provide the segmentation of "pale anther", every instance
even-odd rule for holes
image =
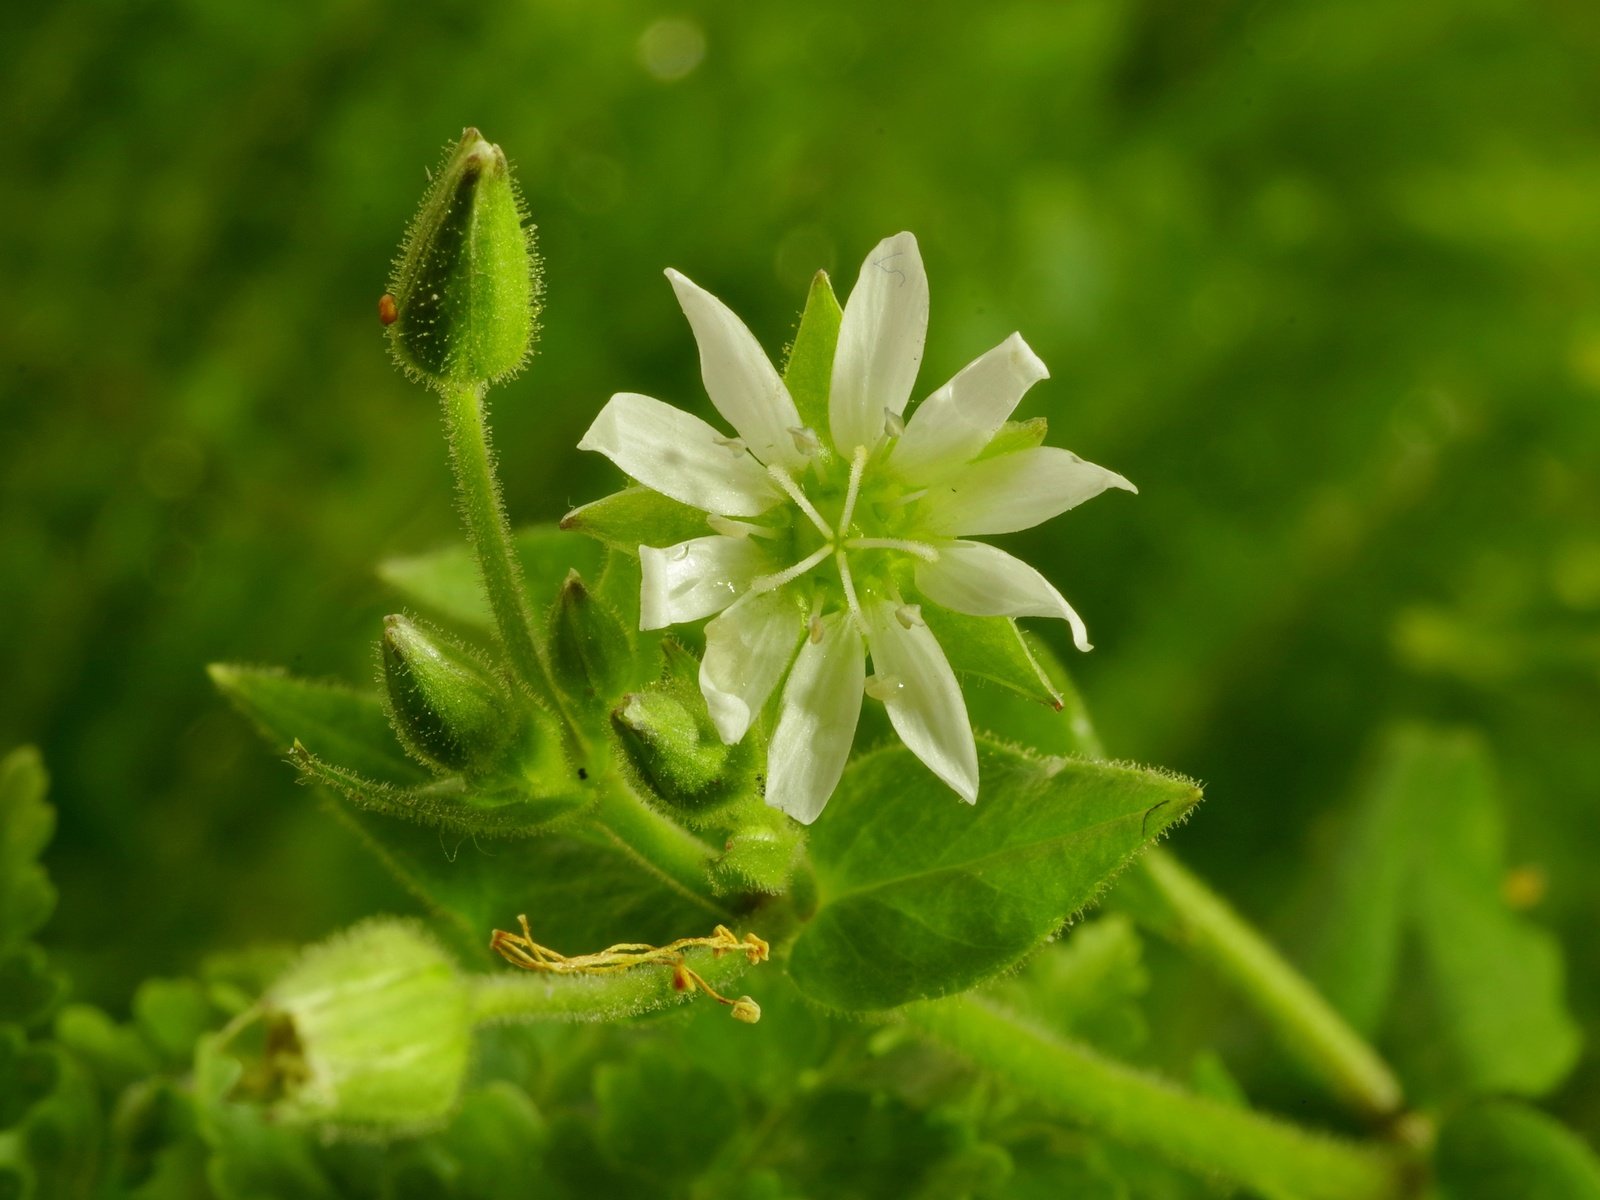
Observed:
[[[891,438],[899,438],[905,433],[905,422],[903,417],[892,409],[885,408],[885,434]]]
[[[820,644],[824,635],[824,626],[820,616],[813,615],[810,620],[808,630],[809,641],[813,644]]]
[[[896,620],[907,630],[926,623],[922,616],[920,604],[900,604],[895,611]]]
[[[865,692],[875,699],[885,702],[896,697],[904,690],[905,684],[899,677],[892,675],[875,675],[866,678],[864,688]]]
[[[672,548],[671,553],[671,559],[674,561],[684,561],[689,557],[690,551],[689,547],[687,543],[681,543]]]
[[[735,437],[726,437],[718,436],[713,439],[716,444],[725,448],[736,457],[741,456],[746,452],[746,444],[742,439]]]
[[[808,457],[817,453],[821,447],[820,440],[814,429],[803,427],[790,427],[789,432],[799,453]]]

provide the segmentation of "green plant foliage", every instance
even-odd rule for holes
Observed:
[[[706,513],[647,488],[629,487],[575,509],[562,518],[560,529],[584,534],[611,548],[636,557],[641,545],[664,546],[707,535]]]
[[[1504,823],[1498,791],[1486,750],[1478,738],[1462,732],[1411,726],[1395,730],[1386,738],[1371,786],[1354,814],[1325,904],[1330,914],[1317,971],[1332,996],[1361,1027],[1378,1030],[1392,1013],[1397,1033],[1397,1053],[1410,1065],[1418,1084],[1436,1092],[1544,1094],[1568,1073],[1579,1050],[1579,1034],[1566,1002],[1561,952],[1549,932],[1509,909],[1503,890],[1507,871]],[[1405,1032],[1421,1023],[1430,1031],[1425,1041]]]
[[[1043,760],[990,743],[980,749],[983,801],[973,808],[931,797],[909,751],[882,750],[851,765],[831,806],[845,814],[817,827],[810,844],[818,875],[819,909],[794,946],[791,970],[808,997],[839,1009],[879,1009],[959,991],[1017,963],[1093,898],[1141,847],[1186,817],[1201,796],[1194,784],[1150,772],[1060,759]]]
[[[1437,1200],[1488,1200],[1514,1196],[1526,1200],[1595,1200],[1600,1197],[1600,1160],[1589,1146],[1546,1114],[1514,1101],[1491,1101],[1473,1105],[1449,1117],[1439,1134]]]
[[[55,906],[57,896],[43,868],[35,861],[54,834],[55,814],[45,800],[47,777],[37,752],[29,748],[13,750],[0,761],[0,949],[10,948],[36,931],[49,917]]]
[[[783,378],[805,427],[821,431],[828,427],[828,403],[834,354],[838,340],[842,311],[826,272],[820,270],[813,278],[798,329],[784,365]]]
[[[931,603],[921,605],[922,616],[946,651],[951,667],[967,679],[974,676],[995,682],[1037,703],[1058,709],[1061,701],[1013,620],[1003,617],[975,617],[955,612]]]

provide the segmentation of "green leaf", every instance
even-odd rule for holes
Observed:
[[[961,674],[988,679],[1053,710],[1059,710],[1062,704],[1060,696],[1033,655],[1013,620],[1005,617],[973,617],[924,601],[921,606],[923,618],[934,634],[954,670]],[[1010,731],[1002,727],[992,731],[1003,736],[1010,736]]]
[[[1437,1196],[1444,1200],[1600,1200],[1600,1159],[1576,1134],[1537,1110],[1513,1101],[1496,1101],[1474,1105],[1448,1119],[1441,1131],[1436,1152]]]
[[[784,382],[795,403],[803,425],[822,434],[828,429],[828,407],[833,362],[842,318],[842,311],[826,272],[819,270],[813,279],[797,333],[784,367]]]
[[[633,486],[592,502],[568,513],[560,523],[561,530],[582,533],[602,544],[636,557],[640,546],[666,546],[711,533],[706,513],[642,486]]]
[[[491,629],[494,622],[482,589],[478,564],[468,544],[457,544],[424,554],[387,559],[377,567],[378,576],[412,602],[443,619],[483,630]],[[603,559],[599,547],[584,538],[571,536],[553,525],[534,525],[514,531],[513,544],[531,597],[553,596],[571,568],[591,577],[598,573]]]
[[[791,973],[810,999],[834,1009],[879,1009],[958,992],[1013,966],[1092,900],[1139,849],[1190,812],[1201,796],[1198,787],[1187,781],[1141,769],[1061,759],[1043,759],[980,740],[981,791],[976,806],[964,806],[931,784],[909,751],[893,746],[853,762],[810,842],[821,904],[791,951]]]
[[[14,1026],[0,1025],[0,1131],[10,1129],[21,1121],[28,1111],[54,1091],[59,1079],[60,1065],[58,1056],[46,1048],[30,1045],[26,1037]]]
[[[1484,746],[1469,733],[1406,726],[1390,734],[1374,785],[1358,813],[1334,882],[1325,899],[1331,927],[1318,960],[1318,976],[1351,1018],[1371,1029],[1392,996],[1404,1000],[1394,1017],[1396,1050],[1415,1080],[1442,1092],[1543,1094],[1565,1077],[1579,1053],[1580,1032],[1566,1005],[1560,949],[1551,934],[1509,910],[1500,888],[1505,875],[1504,830],[1493,775]],[[1413,981],[1400,993],[1395,984],[1402,972]],[[1412,945],[1419,961],[1411,965],[1403,953]],[[1426,1038],[1406,1031],[1426,1026]]]
[[[1015,742],[1043,754],[1099,759],[1105,756],[1084,704],[1064,664],[1037,635],[1023,633],[1024,644],[1063,703],[1060,709],[1042,704],[1012,689],[973,674],[962,683],[973,728],[1003,732],[1006,740]]]
[[[740,1113],[736,1099],[728,1085],[708,1071],[648,1046],[627,1063],[602,1065],[595,1074],[595,1098],[599,1107],[598,1138],[602,1150],[617,1168],[664,1182],[690,1179],[709,1166],[719,1148],[738,1129]]]
[[[407,784],[425,781],[429,776],[403,752],[392,731],[381,701],[376,696],[358,692],[341,685],[300,679],[274,668],[257,668],[228,664],[213,664],[207,669],[216,686],[244,716],[251,720],[274,748],[285,753],[298,741],[317,756],[389,783]]]
[[[1025,1014],[1063,1036],[1079,1039],[1122,1058],[1146,1044],[1150,1030],[1138,1002],[1148,989],[1149,976],[1143,962],[1143,945],[1131,918],[1115,912],[1078,925],[1061,941],[1046,947],[1028,961],[1020,973],[994,984],[993,994],[1014,1011]]]
[[[197,1041],[216,1022],[213,1008],[203,988],[193,980],[152,978],[142,982],[133,997],[133,1013],[136,1025],[150,1047],[168,1064],[174,1067],[191,1063]]]
[[[57,894],[44,869],[36,861],[54,834],[55,811],[45,800],[49,780],[37,750],[28,746],[11,751],[0,763],[0,948],[11,946],[28,937],[46,922],[55,905]]]

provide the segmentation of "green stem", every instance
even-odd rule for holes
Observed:
[[[674,970],[669,963],[645,963],[618,970],[561,974],[507,970],[468,977],[471,988],[471,1012],[475,1024],[539,1021],[568,1022],[600,1022],[613,1021],[685,1003],[695,998],[695,990],[681,991],[673,986]],[[743,954],[714,955],[710,950],[692,948],[682,956],[707,983],[723,993],[735,991],[750,966]]]
[[[974,999],[960,998],[911,1005],[903,1011],[907,1020],[948,1048],[1038,1098],[1063,1115],[1119,1141],[1274,1197],[1298,1200],[1395,1200],[1405,1194],[1409,1176],[1405,1161],[1392,1151],[1369,1148],[1303,1130],[1252,1111],[1191,1094],[1074,1044],[1045,1035]]]
[[[1345,1099],[1373,1118],[1390,1118],[1400,1110],[1403,1098],[1402,1087],[1391,1069],[1330,1004],[1295,968],[1221,898],[1166,850],[1152,846],[1138,864],[1161,908],[1156,923],[1170,938],[1196,955],[1247,997],[1278,1034],[1283,1044]]]
[[[1404,1094],[1395,1073],[1294,966],[1202,880],[1186,869],[1174,855],[1159,846],[1150,848],[1136,863],[1130,882],[1144,905],[1135,904],[1135,911],[1230,982],[1272,1027],[1289,1052],[1326,1082],[1335,1093],[1371,1118],[1389,1119],[1401,1110]],[[1062,688],[1066,716],[1082,755],[1102,760],[1106,754],[1080,695],[1068,681]]]
[[[592,818],[603,833],[650,873],[721,921],[731,918],[731,913],[716,897],[710,885],[708,868],[714,854],[706,843],[638,798],[615,771],[607,771],[596,780],[597,802]]]
[[[480,384],[442,387],[446,423],[462,513],[479,563],[486,594],[512,670],[520,682],[564,720],[570,737],[576,744],[578,732],[553,679],[544,651],[534,634],[535,626],[523,586],[523,579],[497,479],[485,416],[484,389]]]

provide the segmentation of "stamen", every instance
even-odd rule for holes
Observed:
[[[894,550],[909,554],[931,563],[938,560],[939,554],[937,548],[929,544],[905,539],[881,538],[854,538],[845,542],[846,548],[864,550],[869,549]]]
[[[920,604],[900,604],[895,611],[896,618],[903,628],[909,630],[917,626],[924,625]]]
[[[714,532],[723,536],[738,539],[744,539],[750,536],[755,527],[749,524],[716,514],[708,514],[707,523]]]
[[[883,507],[902,507],[916,502],[928,494],[929,489],[922,488],[882,502]]]
[[[790,427],[789,432],[799,453],[808,457],[812,456],[819,452],[821,448],[820,440],[815,431],[808,427]]]
[[[750,586],[751,593],[760,594],[777,589],[802,576],[820,564],[833,551],[830,544],[818,548],[805,558],[782,571],[755,579]]]
[[[882,702],[886,702],[897,697],[905,689],[905,683],[898,676],[874,674],[865,681],[864,690],[871,697]]]
[[[835,558],[851,616],[859,631],[865,636],[867,632],[867,627],[855,589],[847,556],[842,548],[835,553]]]
[[[866,447],[857,447],[852,462],[847,491],[838,526],[841,534],[848,530],[853,513],[859,494],[861,482],[868,456]]]
[[[905,433],[905,422],[903,417],[892,409],[885,407],[885,434],[890,438],[899,438]]]
[[[740,457],[746,452],[747,446],[741,438],[716,436],[712,439],[716,444],[727,449],[734,457]]]
[[[687,543],[680,543],[672,548],[671,557],[672,561],[684,561],[689,557],[690,549]]]
[[[813,615],[809,623],[808,637],[811,644],[820,644],[824,635],[824,629],[822,617]]]
[[[834,537],[834,532],[792,478],[780,466],[768,466],[769,475],[773,478],[827,540],[831,542]]]

